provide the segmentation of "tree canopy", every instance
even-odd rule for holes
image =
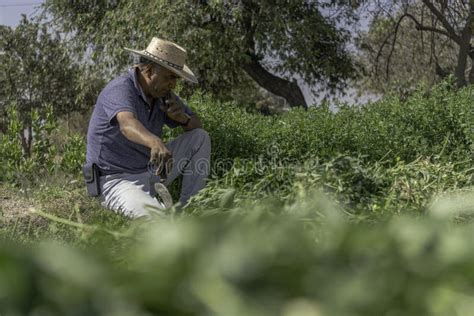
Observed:
[[[113,71],[123,70],[130,60],[123,47],[144,49],[152,37],[156,36],[175,41],[188,49],[190,65],[199,77],[201,89],[224,99],[229,96],[229,91],[241,87],[250,80],[269,91],[286,99],[291,106],[307,106],[303,95],[294,78],[298,74],[308,85],[324,89],[336,90],[345,86],[345,80],[354,76],[354,65],[345,46],[350,36],[340,25],[342,20],[347,24],[356,19],[351,6],[342,1],[307,1],[301,0],[255,1],[251,0],[231,1],[75,1],[46,0],[45,8],[62,30],[73,34],[77,45],[84,51],[90,48],[92,57],[99,64]]]
[[[5,114],[7,105],[14,105],[18,108],[23,126],[21,136],[24,141],[24,151],[28,155],[31,142],[32,114],[34,110],[42,110],[50,105],[56,114],[60,115],[79,110],[88,109],[93,106],[99,86],[96,79],[92,79],[84,64],[80,63],[70,51],[67,45],[58,33],[52,33],[47,24],[37,21],[30,21],[24,15],[18,26],[14,29],[6,26],[0,26],[0,69],[2,73],[0,88],[0,111]]]

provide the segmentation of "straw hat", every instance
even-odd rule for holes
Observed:
[[[148,46],[145,50],[137,50],[125,48],[125,50],[139,55],[144,57],[172,71],[181,77],[191,82],[196,83],[198,82],[194,74],[185,63],[187,54],[185,49],[172,42],[154,37],[153,38]]]

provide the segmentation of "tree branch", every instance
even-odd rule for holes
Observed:
[[[452,39],[459,43],[461,42],[461,39],[452,26],[446,19],[444,15],[434,6],[434,4],[427,0],[422,0],[422,1],[438,19],[446,30]]]
[[[447,36],[448,37],[452,39],[449,33],[443,30],[432,27],[421,25],[417,25],[416,28],[417,30],[424,31],[428,31],[436,33]],[[455,40],[454,38],[453,40]]]
[[[251,2],[247,1],[242,1],[242,5],[244,6],[244,10],[245,14],[243,20],[242,19],[243,29],[246,30],[245,39],[248,51],[248,55],[249,53],[253,59],[256,57],[254,36],[256,29],[255,25],[253,22],[253,12],[256,8],[255,7]]]
[[[433,27],[428,26],[424,25],[417,20],[414,16],[408,13],[406,13],[403,15],[411,19],[416,25],[416,29],[422,31],[428,31],[437,33],[448,37],[454,40],[459,44],[461,44],[455,40],[457,39],[452,38],[451,34],[444,30]]]
[[[386,70],[386,78],[389,79],[389,69],[391,58],[395,49],[395,47],[398,31],[401,23],[403,19],[406,15],[405,14],[401,16],[396,24],[393,38],[391,50],[387,59]]]
[[[390,32],[385,38],[378,50],[375,62],[375,76],[378,76],[378,66],[379,60],[382,54],[382,51],[385,46],[388,42],[389,39],[392,34]]]

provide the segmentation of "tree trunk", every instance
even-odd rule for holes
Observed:
[[[471,39],[469,43],[469,50],[470,48],[469,54],[471,62],[471,67],[469,75],[469,82],[470,84],[474,84],[474,41]],[[473,37],[474,35],[474,1],[472,0],[471,1],[470,15],[470,19],[471,25],[470,23],[471,31],[471,37]]]
[[[32,133],[32,129],[31,126],[27,126],[22,129],[20,136],[21,136],[21,140],[23,151],[23,156],[27,158],[31,156]]]
[[[469,9],[469,14],[467,18],[466,24],[460,34],[457,33],[456,28],[452,25],[447,17],[447,13],[444,13],[436,8],[435,2],[427,0],[421,0],[424,4],[439,21],[445,30],[434,29],[436,31],[447,36],[459,45],[459,50],[456,68],[454,74],[457,86],[460,87],[467,85],[466,74],[467,61],[468,55],[472,61],[474,53],[470,43],[471,37],[474,33],[474,0],[470,0]],[[471,81],[473,71],[471,70],[468,81]],[[429,29],[433,31],[434,28],[429,28],[423,27],[423,29],[427,30]]]
[[[272,74],[262,67],[256,60],[253,60],[248,64],[243,65],[243,68],[246,73],[262,87],[274,94],[285,98],[291,107],[297,107],[301,106],[307,109],[307,104],[304,98],[304,96],[298,84],[294,81],[289,81],[281,78]]]
[[[274,75],[267,71],[259,62],[260,58],[255,55],[256,47],[255,43],[256,19],[259,19],[261,8],[258,4],[258,1],[243,0],[242,3],[245,8],[242,21],[243,29],[247,30],[245,35],[247,47],[247,54],[250,58],[250,62],[243,64],[242,69],[259,85],[268,91],[276,95],[283,97],[289,103],[290,107],[299,107],[301,106],[307,109],[307,105],[303,94],[298,84],[294,81],[289,81]]]
[[[469,75],[469,84],[474,84],[474,58],[471,58],[471,67]]]
[[[470,41],[472,32],[471,31],[471,26],[472,16],[470,16],[467,22],[465,27],[462,32],[461,36],[461,40],[458,57],[457,64],[455,71],[455,75],[456,81],[458,87],[462,87],[467,84],[465,72],[466,72],[467,63],[467,59],[470,53]]]

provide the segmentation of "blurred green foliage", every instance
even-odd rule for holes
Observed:
[[[131,315],[376,315],[469,315],[472,310],[474,252],[471,245],[474,231],[472,225],[454,226],[449,219],[428,216],[422,220],[404,216],[374,225],[358,224],[348,221],[344,214],[319,194],[308,192],[308,196],[288,206],[262,201],[257,204],[234,207],[225,213],[175,217],[144,223],[135,223],[105,248],[88,247],[82,249],[58,243],[42,243],[31,248],[25,248],[3,243],[0,247],[0,312],[8,314]]]

